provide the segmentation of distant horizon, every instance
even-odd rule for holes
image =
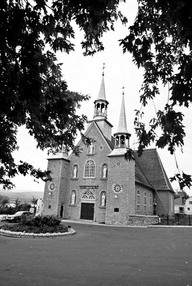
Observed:
[[[34,193],[42,193],[45,191],[35,190],[28,190],[30,189],[27,190],[13,189],[8,190],[10,189],[5,190],[7,189],[2,189],[1,187],[0,192],[1,195],[1,192],[8,192],[21,193],[25,193],[26,192],[31,193],[29,192]]]

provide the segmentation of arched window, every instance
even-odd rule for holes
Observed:
[[[148,193],[144,192],[144,211],[147,211],[147,194]]]
[[[100,194],[100,205],[101,207],[105,207],[106,205],[106,192],[104,191],[103,190]]]
[[[103,164],[102,167],[102,174],[101,175],[102,179],[106,179],[108,174],[108,165],[107,164]]]
[[[121,145],[124,145],[125,143],[125,136],[123,135],[121,135],[120,140]]]
[[[75,178],[73,179],[78,178],[78,166],[76,163],[73,167],[72,176],[72,178]]]
[[[91,178],[95,177],[95,172],[96,168],[95,163],[93,160],[88,160],[85,165],[84,176],[84,177],[88,178],[92,177]]]
[[[74,189],[71,193],[71,205],[75,205],[76,203],[76,192]]]
[[[137,194],[137,205],[136,208],[137,206],[137,211],[140,211],[140,192],[138,189]]]

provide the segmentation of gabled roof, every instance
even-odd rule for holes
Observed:
[[[145,149],[140,157],[139,158],[136,152],[134,152],[137,167],[136,178],[137,178],[143,181],[141,182],[146,182],[145,179],[147,180],[152,187],[156,190],[169,190],[173,192],[173,190],[165,171],[159,156],[156,149]],[[142,173],[144,177],[141,176],[141,172]]]
[[[112,144],[114,138],[112,137],[111,141],[104,136],[103,133],[100,128],[96,122],[96,121],[93,120],[93,121],[88,122],[90,123],[88,128],[87,129],[84,134],[85,137],[89,137],[88,134],[90,130],[93,126],[94,125],[97,129],[103,139],[106,143],[109,148],[110,152],[112,150],[114,145],[113,146],[113,142]],[[82,142],[82,137],[76,145],[77,146],[81,145],[83,141]],[[71,159],[71,158],[73,154],[74,153],[71,153],[68,158]]]
[[[107,144],[111,150],[112,150],[114,146],[112,142],[113,142],[113,138],[111,135],[111,141],[105,136],[104,135],[102,131],[98,125],[96,121],[93,121],[96,126],[98,129],[102,137],[103,137],[104,141],[106,141]]]

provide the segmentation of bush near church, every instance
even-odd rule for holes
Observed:
[[[30,217],[24,216],[18,224],[12,225],[5,225],[2,227],[4,230],[8,230],[16,232],[37,233],[53,233],[62,232],[60,233],[68,232],[68,227],[64,225],[61,224],[61,220],[58,217],[54,216],[42,216]]]

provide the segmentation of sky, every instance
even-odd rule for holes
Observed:
[[[122,88],[124,85],[125,102],[128,130],[131,135],[130,144],[132,149],[135,149],[137,145],[137,139],[135,133],[134,126],[135,110],[141,108],[140,99],[139,99],[143,73],[142,69],[138,69],[132,61],[132,56],[127,53],[123,54],[122,48],[119,45],[118,40],[126,36],[127,28],[123,28],[118,22],[115,28],[115,32],[111,31],[104,35],[103,39],[105,50],[92,56],[84,57],[80,43],[83,39],[83,33],[76,28],[75,51],[68,54],[62,53],[58,53],[58,61],[63,63],[62,69],[64,78],[68,85],[68,90],[90,95],[90,100],[81,104],[81,109],[77,110],[78,114],[85,114],[89,119],[93,119],[93,102],[98,96],[102,75],[102,71],[103,63],[105,63],[105,81],[106,97],[109,102],[108,111],[108,121],[113,124],[113,133],[115,133],[118,123],[121,104],[122,92]],[[186,126],[186,138],[183,154],[179,148],[176,152],[176,156],[171,156],[167,149],[157,149],[167,174],[169,178],[178,172],[176,162],[180,170],[186,173],[192,174],[192,165],[189,158],[192,158],[192,135],[190,131],[190,125],[192,127],[191,108],[181,110],[186,114],[184,122]],[[18,143],[20,147],[19,151],[15,152],[15,159],[27,161],[35,166],[44,169],[47,167],[47,153],[36,149],[36,144],[33,138],[29,135],[23,126],[19,131],[18,136]],[[156,110],[162,109],[167,101],[168,95],[168,87],[161,87],[161,93],[159,97],[154,100],[154,103],[150,102],[147,107],[142,109],[145,113],[142,121],[147,124],[150,118],[155,117]],[[16,186],[15,190],[44,191],[44,182],[35,183],[33,178],[29,177],[17,176],[13,181]],[[133,23],[137,10],[137,5],[136,1],[128,1],[128,4],[121,3],[121,11],[128,16],[129,24]],[[174,189],[178,188],[178,184],[172,184]],[[186,190],[192,196],[192,190]]]

